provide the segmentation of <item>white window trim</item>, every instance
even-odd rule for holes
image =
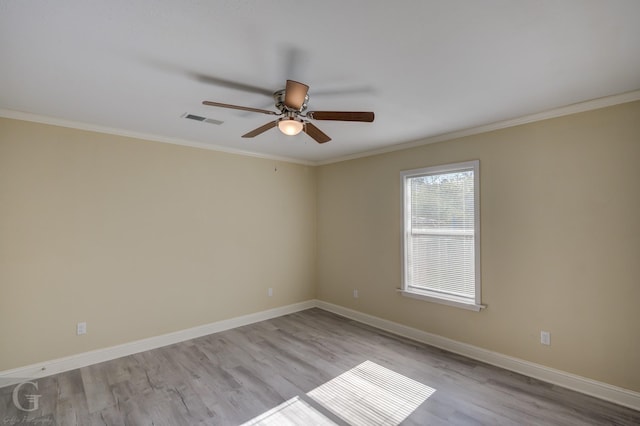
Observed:
[[[480,233],[480,203],[479,160],[469,161],[402,171],[400,175],[401,195],[402,199],[401,212],[401,224],[402,228],[401,241],[402,276],[401,278],[402,288],[396,290],[402,295],[411,298],[477,311],[486,308],[481,302]],[[465,298],[430,291],[409,286],[407,278],[407,267],[406,258],[408,241],[406,237],[407,227],[406,207],[408,202],[405,182],[406,178],[428,174],[438,174],[459,171],[464,169],[474,171],[474,230],[475,234],[474,243],[475,269],[475,300],[472,302]]]

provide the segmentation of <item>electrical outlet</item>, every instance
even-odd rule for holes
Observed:
[[[78,323],[77,324],[77,335],[83,335],[87,333],[87,326],[86,322],[80,322]]]
[[[358,298],[359,297],[358,292],[357,288],[356,290],[355,288],[353,291],[353,296],[354,298]]]
[[[269,297],[273,296],[273,288],[268,288],[268,295]]]
[[[540,340],[541,344],[546,345],[550,345],[550,332],[546,331],[541,331]]]

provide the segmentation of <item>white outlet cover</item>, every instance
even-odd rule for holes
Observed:
[[[550,333],[546,331],[541,331],[541,344],[548,345],[550,345]]]
[[[81,335],[86,334],[87,330],[87,327],[86,322],[79,322],[81,323],[77,323],[77,335]]]

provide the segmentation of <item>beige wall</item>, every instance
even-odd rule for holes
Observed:
[[[315,186],[315,169],[298,165],[0,118],[0,371],[177,330],[315,298]],[[75,324],[80,321],[88,322],[88,335],[76,337]],[[267,288],[274,287],[274,297],[267,297]]]
[[[0,118],[0,371],[182,329],[315,297],[463,342],[640,392],[640,220],[640,102],[637,102],[421,147],[316,168]],[[483,302],[490,307],[479,313],[397,296],[395,290],[400,284],[400,170],[473,159],[481,161],[481,209]],[[87,320],[89,333],[81,337],[75,336],[75,323]],[[539,331],[552,332],[552,346],[539,345]],[[274,298],[265,297],[268,286],[275,289]],[[358,300],[351,297],[355,287],[361,292]]]
[[[640,101],[436,144],[324,166],[318,169],[318,298],[476,346],[637,391],[640,385]],[[400,170],[469,160],[480,159],[482,300],[489,308],[479,313],[399,296],[394,290],[400,286]],[[540,330],[551,331],[552,346],[540,345]],[[359,289],[359,299],[352,299],[352,289]]]

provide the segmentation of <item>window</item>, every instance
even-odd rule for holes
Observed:
[[[479,311],[482,307],[480,290],[479,231],[479,160],[406,171],[401,173],[403,201],[403,280],[401,291],[404,295]]]

